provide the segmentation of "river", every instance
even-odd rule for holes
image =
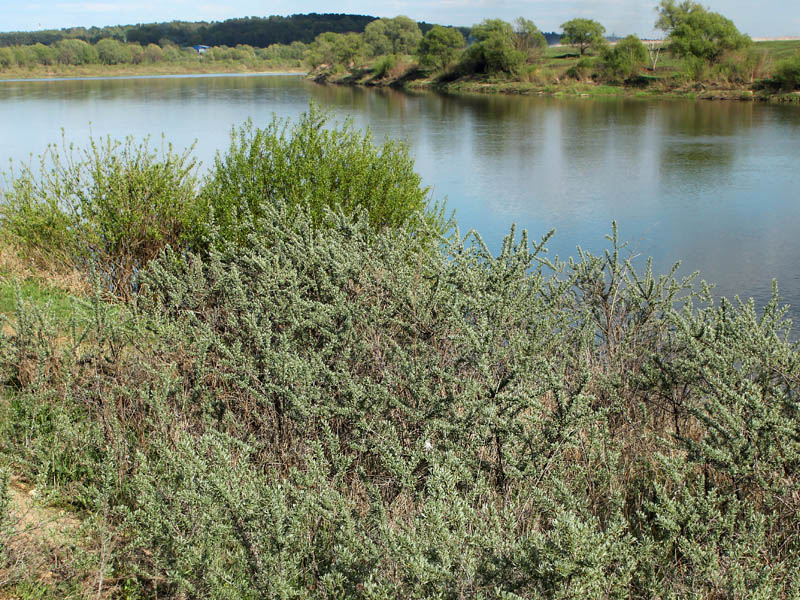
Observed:
[[[602,252],[613,220],[640,267],[652,255],[657,273],[682,260],[681,274],[698,270],[702,278],[716,284],[717,295],[753,297],[759,306],[770,299],[773,279],[778,279],[782,300],[793,305],[790,314],[797,323],[800,310],[800,107],[738,102],[579,98],[563,99],[533,96],[446,96],[432,93],[409,94],[393,90],[319,86],[294,75],[244,76],[230,75],[0,82],[0,166],[27,160],[61,137],[82,147],[91,136],[151,136],[158,144],[162,134],[179,150],[196,142],[195,154],[207,167],[217,151],[228,146],[230,129],[250,118],[261,127],[274,115],[295,118],[313,101],[330,110],[335,120],[351,117],[359,128],[369,126],[379,140],[386,136],[407,140],[420,174],[436,200],[446,200],[448,209],[454,210],[462,232],[474,227],[495,251],[513,222],[536,238],[553,228],[557,232],[548,245],[551,256],[576,256],[576,246]]]

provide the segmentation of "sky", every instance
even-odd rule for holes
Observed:
[[[105,26],[177,20],[192,21],[214,21],[249,16],[285,15],[308,12],[365,14],[381,17],[391,17],[403,14],[416,20],[449,25],[470,26],[486,18],[501,18],[509,21],[519,16],[531,18],[542,31],[559,31],[561,23],[575,17],[591,18],[602,22],[609,34],[625,35],[633,33],[647,38],[659,35],[654,29],[656,0],[341,0],[334,2],[327,0],[96,0],[0,0],[0,31],[28,31],[40,29],[57,29],[74,26]],[[733,20],[740,30],[754,37],[800,36],[800,0],[701,0],[701,3]]]

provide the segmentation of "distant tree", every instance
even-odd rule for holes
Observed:
[[[605,41],[603,36],[606,30],[599,22],[589,19],[577,18],[566,22],[561,25],[564,33],[561,43],[578,47],[581,55],[585,54],[586,50],[590,48],[599,49],[605,45]]]
[[[335,62],[349,67],[354,65],[359,59],[364,56],[366,50],[362,35],[355,33],[348,33],[344,34],[334,34],[333,45],[332,49]]]
[[[428,31],[419,43],[418,52],[420,66],[424,68],[437,69],[444,69],[454,62],[464,47],[465,41],[460,31],[456,29],[437,25]]]
[[[54,48],[40,43],[36,43],[31,47],[36,63],[43,65],[51,65],[56,63],[58,59],[58,51]]]
[[[99,41],[96,45],[96,49],[101,63],[108,65],[128,63],[132,62],[132,54],[130,48],[125,44],[112,38],[107,38]]]
[[[656,9],[659,14],[655,27],[664,31],[668,34],[672,32],[680,23],[684,22],[690,13],[700,10],[704,10],[701,4],[690,0],[685,0],[679,3],[674,0],[662,0]]]
[[[7,68],[15,65],[16,63],[13,51],[9,48],[0,48],[0,68]]]
[[[94,64],[98,62],[98,54],[96,48],[84,41],[79,39],[63,39],[55,44],[54,47],[58,53],[58,62],[69,65],[77,65]]]
[[[515,44],[517,49],[525,54],[526,57],[529,61],[541,53],[543,49],[547,47],[547,42],[545,37],[535,24],[532,21],[519,16],[514,22]]]
[[[386,32],[386,19],[378,19],[368,24],[364,30],[364,40],[371,56],[380,56],[393,53],[393,45],[389,37]]]
[[[466,70],[478,73],[507,73],[512,74],[518,72],[525,61],[525,54],[516,48],[516,37],[513,27],[508,23],[499,19],[488,19],[473,27],[470,35],[477,41],[467,48],[462,63]]]
[[[731,20],[718,13],[708,11],[700,5],[688,0],[680,4],[675,4],[674,0],[662,0],[656,26],[667,32],[670,43],[670,50],[678,56],[699,59],[714,63],[726,52],[747,47],[751,42],[750,38],[739,31]]]
[[[403,16],[392,18],[379,19],[368,24],[364,30],[364,39],[372,56],[377,56],[385,54],[411,54],[415,52],[422,37],[418,24],[410,18]]]
[[[636,74],[648,61],[648,54],[647,49],[638,37],[634,35],[630,35],[611,46],[607,47],[602,53],[605,75],[612,79],[627,79]]]
[[[140,44],[136,43],[127,43],[126,46],[131,56],[130,61],[135,64],[141,64],[145,59],[144,54],[144,50]]]
[[[777,65],[773,75],[773,81],[785,90],[789,90],[800,89],[800,52],[794,56],[786,59]]]
[[[309,54],[309,60],[312,66],[315,67],[325,64],[330,65],[336,63],[336,56],[334,50],[337,34],[330,32],[326,32],[318,35],[311,45],[311,50]]]
[[[161,48],[157,45],[153,43],[149,43],[144,49],[144,58],[145,62],[153,63],[160,62],[164,59],[164,54]]]

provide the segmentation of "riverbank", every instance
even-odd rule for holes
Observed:
[[[433,90],[451,94],[502,94],[551,96],[673,98],[783,102],[800,103],[800,91],[783,89],[778,81],[773,80],[775,68],[784,61],[800,54],[800,40],[770,40],[755,43],[751,54],[746,57],[732,55],[713,65],[690,66],[665,52],[652,55],[649,63],[622,79],[609,73],[601,56],[581,56],[567,47],[548,47],[536,62],[526,65],[517,73],[476,74],[460,72],[458,66],[434,73],[421,70],[413,56],[379,57],[369,63],[347,69],[334,65],[322,65],[309,74],[310,79],[319,83],[362,86],[388,87],[410,90]]]
[[[232,74],[275,73],[282,72],[303,74],[307,72],[306,68],[293,65],[280,65],[266,61],[245,62],[241,61],[198,62],[188,63],[172,63],[104,65],[55,65],[5,69],[0,72],[0,80],[25,79],[39,79],[60,78],[153,76],[203,74]]]
[[[725,100],[800,103],[800,91],[790,92],[772,89],[759,84],[730,86],[713,83],[692,82],[682,83],[663,78],[649,77],[640,77],[634,83],[617,85],[589,80],[579,81],[567,79],[554,82],[542,83],[512,80],[488,76],[467,76],[445,81],[440,77],[427,77],[418,73],[407,72],[395,77],[376,77],[368,70],[357,73],[332,73],[323,71],[311,72],[307,77],[316,83],[325,84],[373,87],[388,87],[410,91],[428,90],[452,94],[485,94],[530,95],[562,97],[595,97],[654,98],[676,98],[696,100]]]

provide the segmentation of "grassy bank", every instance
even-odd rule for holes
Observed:
[[[293,65],[282,65],[267,61],[244,62],[240,61],[222,61],[210,62],[194,61],[185,63],[173,63],[106,65],[40,65],[22,68],[16,67],[0,71],[0,79],[37,79],[75,77],[114,77],[160,75],[205,74],[228,73],[251,73],[286,72],[305,73],[307,69]]]
[[[350,125],[333,127],[313,109],[297,123],[238,128],[204,180],[196,179],[190,155],[151,151],[132,142],[97,144],[69,159],[49,155],[44,172],[22,171],[6,187],[0,212],[1,272],[0,392],[0,597],[32,598],[504,598],[508,599],[795,598],[800,585],[800,357],[777,298],[762,310],[749,303],[713,302],[707,286],[633,262],[612,225],[607,252],[564,263],[546,258],[547,241],[510,231],[499,254],[493,256],[477,233],[452,230],[423,187],[405,148],[387,141],[381,147]]]
[[[422,71],[413,56],[396,57],[388,69],[385,57],[351,70],[323,66],[309,75],[318,82],[347,85],[386,86],[410,89],[429,89],[455,93],[489,93],[603,97],[665,97],[699,99],[758,100],[785,102],[799,102],[799,93],[769,84],[772,70],[784,60],[800,55],[800,39],[786,41],[754,42],[751,55],[759,58],[748,73],[738,72],[733,67],[713,69],[709,67],[698,73],[687,72],[685,63],[665,51],[660,54],[655,68],[643,68],[623,80],[610,81],[598,71],[602,64],[598,57],[582,57],[570,47],[558,46],[548,47],[538,61],[517,74],[462,74],[456,65],[446,72]]]

